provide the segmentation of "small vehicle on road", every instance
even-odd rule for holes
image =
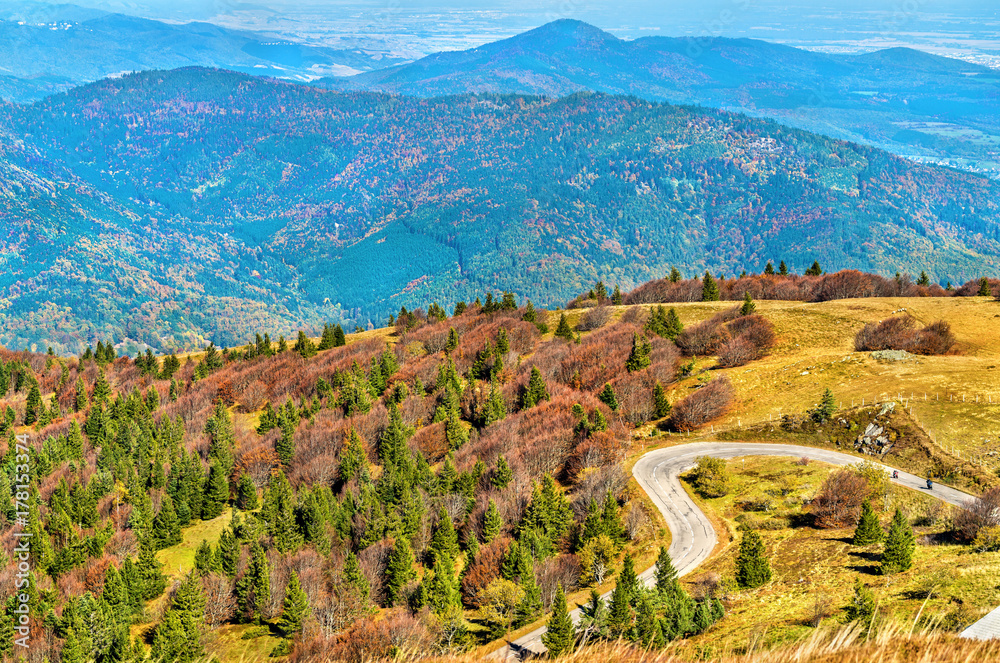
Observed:
[[[892,477],[892,479],[897,479],[899,478],[899,474],[898,470],[893,470]]]
[[[931,490],[933,485],[932,480],[928,478],[926,481],[926,485],[928,490]]]

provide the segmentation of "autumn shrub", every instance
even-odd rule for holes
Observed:
[[[908,316],[890,318],[874,323],[869,323],[856,333],[854,346],[856,351],[901,350],[926,355],[948,353],[954,346],[956,341],[950,330],[950,326],[944,321],[936,321],[919,330],[914,329],[914,319]]]
[[[463,574],[461,582],[461,591],[463,602],[469,608],[476,609],[480,607],[479,600],[483,590],[495,579],[499,577],[502,561],[510,545],[510,539],[501,537],[480,548],[479,553],[471,563],[468,570]]]
[[[825,528],[843,527],[855,524],[859,516],[862,503],[869,495],[869,486],[867,481],[861,474],[847,469],[834,472],[827,477],[810,505],[811,512],[814,516],[816,525]]]
[[[609,321],[611,314],[611,307],[604,305],[598,305],[586,311],[577,326],[577,331],[592,331],[601,328]]]
[[[668,424],[669,428],[677,432],[685,432],[694,430],[708,422],[721,416],[728,410],[732,403],[735,394],[731,384],[727,377],[721,376],[713,380],[704,386],[675,404],[672,409]]]
[[[706,355],[714,355],[727,343],[731,340],[731,335],[721,319],[714,317],[699,323],[687,326],[678,336],[676,340],[676,345],[685,356]]]
[[[957,539],[964,542],[970,542],[976,539],[982,528],[1000,526],[1000,487],[994,487],[987,490],[978,497],[966,501],[961,508],[956,511],[953,520],[954,532]]]

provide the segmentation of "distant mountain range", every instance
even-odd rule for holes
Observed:
[[[648,37],[626,41],[578,20],[559,20],[523,34],[466,51],[439,53],[412,62],[343,78],[319,80],[316,84],[336,89],[379,91],[424,97],[482,92],[532,94],[557,97],[583,90],[632,95],[643,99],[715,107],[776,119],[786,124],[842,139],[872,144],[902,155],[921,156],[1000,176],[1000,71],[901,47],[860,55],[829,55],[752,39]]]
[[[587,92],[556,100],[518,95],[466,95],[428,100],[365,92],[333,92],[236,73],[192,68],[125,75],[48,97],[30,107],[0,107],[0,224],[8,229],[0,255],[0,343],[17,348],[34,342],[67,352],[104,337],[131,349],[146,344],[159,349],[245,342],[258,329],[284,333],[329,321],[382,324],[389,313],[435,300],[447,307],[490,291],[510,290],[542,307],[562,304],[598,279],[627,289],[678,266],[685,273],[759,271],[768,260],[783,260],[799,272],[819,258],[825,268],[855,267],[887,274],[927,270],[934,280],[957,282],[1000,270],[1000,184],[975,174],[914,164],[881,151],[730,113]]]
[[[231,30],[207,23],[172,24],[70,5],[49,5],[13,0],[0,4],[0,99],[17,102],[29,102],[78,85],[127,72],[184,67],[193,65],[222,68],[254,74],[303,81],[325,76],[350,74],[400,62],[398,58],[361,50],[338,50],[282,41],[250,32]]]

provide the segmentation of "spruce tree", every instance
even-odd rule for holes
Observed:
[[[575,635],[573,623],[568,610],[565,594],[561,583],[559,583],[552,605],[552,614],[548,620],[546,632],[542,636],[542,641],[547,650],[550,657],[554,658],[570,651],[574,644]]]
[[[24,425],[30,425],[36,423],[39,419],[40,409],[42,409],[42,401],[40,392],[37,384],[32,384],[29,392],[27,398],[24,419]]]
[[[658,645],[662,646],[663,637],[661,629],[654,610],[647,594],[643,594],[637,605],[634,640],[647,649]]]
[[[702,301],[719,301],[720,297],[720,292],[717,283],[710,273],[707,269],[702,280]]]
[[[513,478],[513,473],[504,456],[501,453],[497,458],[497,465],[492,474],[491,479],[491,484],[498,490],[503,490],[510,484]]]
[[[897,508],[885,540],[885,546],[881,558],[880,574],[887,575],[902,572],[911,568],[915,549],[915,540],[912,528],[901,511]]]
[[[237,486],[236,505],[240,510],[247,511],[251,511],[257,509],[259,505],[259,500],[255,484],[248,474],[241,473]]]
[[[683,325],[680,320],[675,308],[671,307],[667,312],[664,326],[665,328],[665,337],[671,340],[675,340],[683,330]]]
[[[852,544],[856,546],[868,546],[882,541],[885,535],[882,529],[878,518],[873,509],[869,500],[865,499],[862,503],[861,515],[852,539]]]
[[[677,573],[666,547],[661,546],[656,563],[655,580],[655,586],[658,593],[665,598],[683,594],[683,590],[678,579]]]
[[[930,281],[929,277],[926,272],[922,270],[919,278],[917,281],[917,285],[921,286],[925,286],[925,287],[930,285]]]
[[[60,654],[60,663],[84,663],[87,659],[85,652],[76,635],[75,629],[71,627],[67,631],[64,644]]]
[[[978,292],[978,296],[985,296],[987,297],[992,296],[992,290],[989,281],[987,277],[982,277],[980,280],[980,287]]]
[[[164,495],[160,510],[154,519],[152,527],[152,535],[156,543],[157,549],[167,548],[181,542],[182,538],[179,524],[173,502],[169,495]]]
[[[345,558],[343,573],[344,582],[357,589],[360,595],[366,599],[368,598],[370,591],[370,584],[368,579],[361,569],[359,561],[356,555],[352,552],[348,551]]]
[[[226,472],[218,461],[213,461],[210,468],[209,475],[205,485],[204,496],[201,507],[201,519],[206,520],[211,520],[222,514],[228,504],[230,493],[230,488]]]
[[[665,390],[661,383],[657,380],[654,386],[653,393],[653,397],[654,411],[653,415],[655,419],[661,419],[669,415],[672,408],[671,404],[667,398]]]
[[[213,554],[211,545],[203,538],[196,551],[194,562],[194,568],[203,575],[207,575],[212,569],[215,557]]]
[[[743,303],[740,310],[740,316],[746,316],[754,314],[756,310],[756,306],[748,290],[745,294]]]
[[[611,540],[620,545],[624,543],[627,538],[624,525],[621,520],[617,501],[610,490],[606,492],[601,518],[602,524],[602,533],[606,534]]]
[[[316,349],[314,344],[301,329],[298,333],[296,342],[293,347],[293,351],[297,352],[301,357],[308,359],[316,354]]]
[[[156,559],[154,543],[143,538],[139,543],[139,553],[136,568],[141,584],[142,596],[143,600],[153,600],[162,594],[166,587],[166,579],[162,572],[162,564]]]
[[[537,366],[533,366],[530,375],[529,381],[522,397],[521,409],[527,409],[533,407],[543,400],[549,401],[550,397],[545,382]]]
[[[78,377],[75,388],[74,411],[79,412],[85,410],[88,402],[86,388],[82,377]]]
[[[241,551],[241,547],[231,529],[226,529],[222,530],[217,546],[216,553],[221,571],[231,578],[235,576],[239,561]]]
[[[625,367],[628,372],[633,372],[641,370],[647,367],[652,363],[650,357],[652,349],[649,341],[638,333],[634,333],[631,352],[626,361]]]
[[[618,285],[615,285],[612,295],[612,304],[617,306],[623,304],[623,296],[620,289]]]
[[[860,577],[855,579],[854,588],[854,593],[846,609],[846,616],[849,621],[857,621],[866,626],[870,625],[871,621],[875,615],[876,605],[876,601],[872,590],[865,586]]]
[[[779,274],[783,276],[787,276],[789,274],[789,270],[785,262],[782,260],[779,265]]]
[[[454,562],[459,550],[457,536],[452,521],[445,508],[441,507],[438,516],[438,523],[432,535],[428,548],[428,556],[432,563],[436,560],[447,560],[449,564]]]
[[[588,504],[587,514],[586,514],[582,528],[579,535],[578,548],[582,548],[588,542],[592,539],[605,534],[601,508],[599,506],[596,500],[591,499]]]
[[[763,541],[758,533],[754,530],[747,530],[744,534],[741,542],[736,562],[736,577],[737,583],[741,588],[750,589],[762,586],[771,580],[772,574],[769,562],[766,556],[766,549]]]
[[[634,561],[631,554],[625,556],[622,569],[618,577],[617,586],[622,587],[631,605],[635,603],[640,587],[639,581],[634,566]]]
[[[424,582],[426,591],[427,603],[437,615],[442,615],[461,605],[461,597],[451,558],[436,558],[432,565],[430,572],[425,578]]]
[[[486,401],[482,416],[482,426],[485,427],[493,423],[503,420],[507,414],[507,408],[497,380],[495,376],[491,383],[490,391]]]
[[[525,311],[522,317],[523,321],[534,323],[536,322],[536,312],[534,307],[532,303],[529,298],[526,305]]]
[[[627,588],[619,582],[612,593],[607,618],[607,623],[610,636],[614,638],[626,638],[631,631],[633,623],[633,614],[630,604],[631,597]]]
[[[826,388],[819,404],[816,408],[810,411],[811,418],[818,423],[828,421],[836,411],[836,400],[831,390]]]
[[[502,531],[503,525],[503,521],[496,504],[494,500],[490,499],[485,513],[483,519],[483,529],[482,527],[483,542],[487,544],[497,537]]]
[[[283,417],[281,428],[282,434],[275,443],[275,452],[281,463],[286,469],[290,467],[294,459],[295,451],[295,445],[294,434],[296,422],[289,421],[288,417]]]
[[[564,313],[561,313],[559,321],[554,336],[568,340],[572,340],[574,337],[573,332]]]
[[[310,608],[308,598],[300,583],[297,573],[293,569],[291,573],[282,606],[282,611],[278,619],[276,626],[288,639],[302,631],[305,619],[310,612]]]
[[[775,274],[775,270],[771,261],[768,261],[765,267],[764,272],[765,275],[773,275]]]
[[[271,595],[270,578],[270,568],[264,551],[259,543],[253,543],[250,547],[247,565],[243,575],[237,579],[235,592],[240,610],[247,621],[257,621],[261,616],[261,610],[270,600]]]
[[[614,412],[618,410],[619,404],[614,390],[610,383],[606,383],[603,389],[597,396],[598,399],[606,405]]]
[[[816,276],[820,276],[823,272],[818,260],[814,260],[814,262],[810,268],[805,271],[806,275]]]
[[[671,283],[675,283],[679,282],[682,278],[680,271],[676,267],[672,267],[668,278]]]
[[[388,564],[385,572],[386,594],[389,605],[393,605],[402,598],[402,590],[409,581],[416,577],[413,567],[414,563],[414,556],[407,538],[401,536],[396,538],[394,546],[389,558]]]

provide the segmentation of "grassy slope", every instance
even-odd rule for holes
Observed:
[[[691,590],[698,579],[714,573],[722,577],[728,616],[707,633],[690,640],[689,647],[711,646],[717,652],[741,653],[751,641],[766,647],[801,639],[813,631],[810,621],[817,601],[827,601],[832,613],[827,622],[843,620],[843,609],[852,594],[855,577],[859,577],[876,592],[881,611],[902,623],[911,624],[922,608],[922,617],[953,626],[975,619],[1000,603],[995,574],[1000,565],[1000,553],[973,554],[966,546],[928,542],[947,527],[944,521],[914,529],[919,542],[913,569],[905,573],[888,577],[876,575],[877,555],[882,547],[857,548],[848,543],[854,528],[821,530],[806,526],[788,526],[805,512],[804,503],[812,498],[832,468],[813,461],[804,467],[789,459],[750,457],[729,462],[735,478],[729,496],[705,500],[688,489],[700,506],[715,519],[721,542],[715,556],[687,580]],[[740,591],[732,584],[739,541],[737,517],[745,513],[738,502],[763,498],[773,501],[772,512],[747,514],[776,529],[761,528],[774,572],[774,580],[759,590]],[[913,518],[933,512],[932,498],[894,486],[888,511],[880,515],[885,525],[897,505]],[[924,589],[935,586],[934,594],[925,601]]]

